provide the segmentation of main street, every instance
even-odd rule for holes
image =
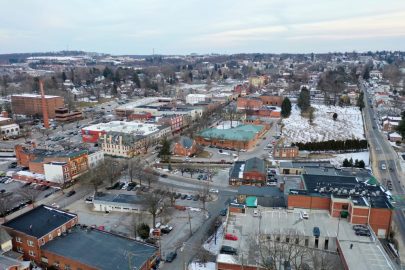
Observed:
[[[403,173],[400,166],[398,156],[383,134],[379,131],[374,112],[370,104],[370,96],[362,81],[360,84],[364,94],[365,109],[363,110],[364,114],[365,130],[368,141],[370,145],[371,152],[373,173],[377,176],[382,184],[386,184],[388,179],[391,181],[393,188],[393,194],[404,194],[404,183],[401,181]],[[405,246],[405,217],[402,209],[396,209],[395,211],[394,220],[397,226],[397,228],[401,236],[401,240],[403,244],[402,246]],[[385,169],[382,168],[382,164],[386,165]]]

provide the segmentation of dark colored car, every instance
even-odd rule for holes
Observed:
[[[172,231],[168,228],[162,228],[161,231],[163,234],[167,234],[171,232]]]
[[[221,247],[220,252],[222,254],[237,255],[237,249],[234,248],[229,246],[224,245],[224,246]]]
[[[176,251],[172,251],[174,252],[170,252],[166,257],[166,262],[172,262],[177,256],[177,255]]]
[[[371,236],[370,232],[367,230],[356,230],[355,233],[357,236]]]
[[[227,209],[222,209],[220,212],[221,217],[222,216],[226,216],[227,212]]]
[[[161,174],[160,177],[165,178],[169,177],[168,176],[167,174]]]
[[[181,200],[183,200],[187,198],[187,196],[188,195],[184,194],[181,196]]]
[[[320,231],[319,227],[314,227],[313,230],[313,234],[315,237],[319,237],[320,235]]]
[[[200,197],[198,194],[193,196],[193,201],[198,201]]]
[[[69,191],[66,195],[66,197],[70,197],[74,195],[76,192],[75,190],[73,190]]]
[[[353,228],[355,230],[368,230],[367,226],[365,225],[353,225],[352,229]]]

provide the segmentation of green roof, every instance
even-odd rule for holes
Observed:
[[[246,199],[246,206],[249,207],[256,208],[257,206],[257,197],[253,196],[248,196]]]
[[[252,140],[255,136],[258,133],[263,130],[264,126],[262,125],[241,125],[234,128],[226,129],[222,129],[212,128],[206,129],[200,132],[198,135],[205,138],[212,139],[212,138],[219,139],[229,140],[240,141]]]
[[[368,181],[367,179],[367,184],[372,185],[379,185],[379,183],[377,179],[373,176],[372,175]]]

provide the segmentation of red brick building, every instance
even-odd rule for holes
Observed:
[[[11,104],[13,113],[16,114],[31,116],[35,117],[36,116],[42,116],[42,102],[41,95],[31,94],[22,94],[18,95],[11,95]],[[45,95],[45,105],[48,112],[49,118],[55,118],[55,110],[58,108],[64,107],[64,101],[63,97],[55,96]]]
[[[274,148],[273,153],[273,157],[276,158],[283,158],[292,159],[298,157],[299,153],[299,148],[295,146],[277,146],[277,144]]]
[[[68,110],[70,109],[63,107],[61,108],[57,108],[55,111],[55,120],[59,122],[70,122],[77,121],[83,119],[83,113],[80,111],[75,110],[71,111]]]
[[[183,115],[168,115],[160,118],[159,119],[157,122],[161,125],[166,125],[171,127],[172,134],[174,134],[180,131],[183,127]]]
[[[173,153],[174,155],[183,156],[191,156],[195,154],[197,150],[197,144],[194,140],[187,137],[181,136],[183,137],[180,137],[179,141],[175,143],[173,149]]]
[[[263,159],[260,159],[255,157],[244,161],[236,161],[230,171],[229,184],[232,185],[254,185],[261,186],[266,184],[267,178],[267,170],[266,165]]]
[[[129,238],[117,235],[90,227],[78,225],[78,220],[77,215],[47,206],[41,205],[24,214],[13,219],[1,225],[13,237],[14,250],[24,254],[24,258],[31,260],[43,267],[54,267],[57,269],[79,269],[83,270],[112,269],[122,270],[131,269],[149,270],[154,268],[160,256],[159,250],[156,246],[137,241]]]
[[[147,121],[151,119],[152,118],[152,114],[149,112],[141,112],[137,113],[133,113],[128,116],[128,120],[132,121],[136,120],[137,121]]]
[[[288,208],[295,208],[318,209],[328,210],[333,217],[347,218],[350,223],[357,224],[369,224],[370,226],[379,237],[387,237],[390,231],[393,213],[393,207],[386,195],[380,186],[365,185],[364,183],[360,183],[353,177],[330,175],[313,175],[303,174],[301,177],[301,190],[290,190],[288,197]]]
[[[281,96],[263,95],[259,97],[261,100],[263,105],[265,105],[276,106],[281,107],[281,105],[284,99],[282,96]]]

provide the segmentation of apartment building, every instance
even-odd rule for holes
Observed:
[[[11,104],[13,113],[16,114],[29,116],[36,117],[42,117],[42,100],[41,95],[31,94],[17,94],[11,96]],[[56,115],[54,111],[58,108],[64,107],[64,101],[63,97],[57,96],[45,95],[45,107],[48,112],[49,118],[55,118]]]

